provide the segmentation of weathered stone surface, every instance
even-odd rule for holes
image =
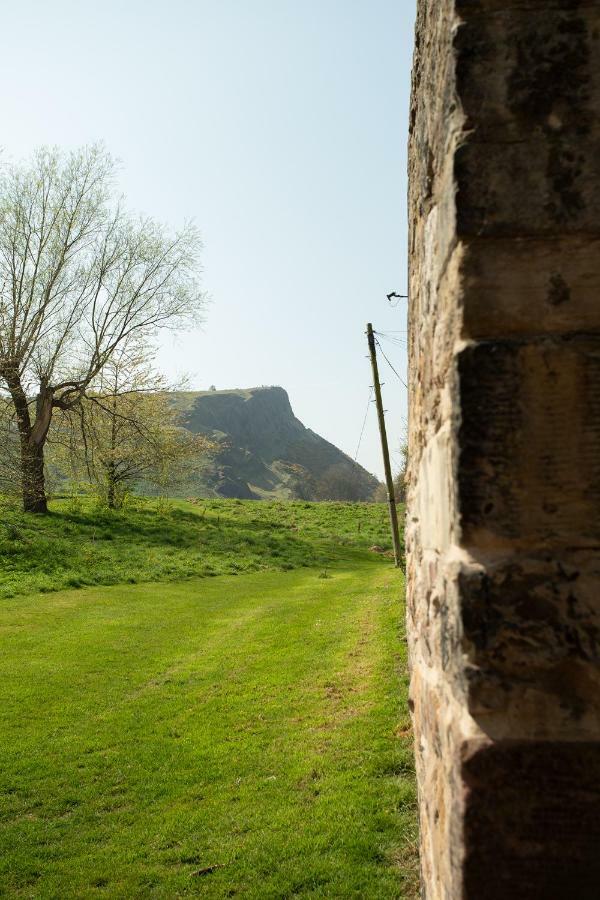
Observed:
[[[463,542],[467,545],[557,547],[581,546],[594,547],[600,546],[600,337],[568,334],[520,341],[488,341],[471,344],[457,354],[461,415],[459,443],[458,481]]]
[[[462,749],[463,763],[461,772],[467,796],[464,817],[464,891],[467,896],[484,897],[488,900],[562,900],[569,898],[596,900],[600,881],[600,818],[597,813],[600,802],[600,746],[598,742],[522,741],[501,741],[493,744],[467,743]]]
[[[462,326],[468,338],[479,339],[523,338],[542,333],[546,335],[574,332],[597,333],[600,290],[600,239],[577,236],[567,238],[471,240],[467,248],[463,248],[462,279],[469,301],[464,305]]]
[[[425,898],[597,897],[600,833],[591,813],[598,800],[600,760],[600,251],[600,3],[532,0],[504,4],[494,0],[421,0],[418,4],[409,161],[410,259],[410,481],[407,523],[408,618],[417,768],[420,795],[423,892]]]
[[[467,680],[465,701],[468,709],[489,737],[587,739],[600,733],[600,605],[598,601],[600,562],[595,551],[569,551],[558,556],[548,552],[500,558],[497,563],[465,567],[457,576],[461,607],[463,670]]]

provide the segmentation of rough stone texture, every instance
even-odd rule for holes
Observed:
[[[420,796],[423,893],[425,898],[588,898],[600,896],[600,446],[600,107],[600,3],[541,0],[418,0],[410,147],[410,482],[407,533],[409,590],[408,616],[417,765]]]

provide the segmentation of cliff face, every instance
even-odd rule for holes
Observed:
[[[177,393],[174,402],[182,415],[182,424],[192,432],[204,434],[217,442],[219,448],[201,471],[196,488],[205,495],[245,498],[330,499],[369,500],[378,484],[377,480],[336,447],[306,427],[295,417],[286,391],[278,386],[241,390]]]

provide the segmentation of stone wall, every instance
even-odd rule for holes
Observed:
[[[410,482],[407,527],[409,593],[408,617],[417,767],[420,797],[423,894],[425,898],[596,898],[600,896],[600,92],[600,3],[553,0],[419,0],[410,131]]]

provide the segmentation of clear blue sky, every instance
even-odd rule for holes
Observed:
[[[198,389],[280,384],[288,390],[295,412],[303,422],[354,456],[371,381],[363,329],[369,319],[380,331],[405,330],[405,305],[389,310],[385,293],[406,288],[406,139],[415,0],[118,0],[22,0],[3,9],[4,44],[0,58],[4,111],[1,141],[5,159],[19,158],[40,144],[78,145],[101,139],[123,163],[121,184],[130,206],[176,226],[189,217],[197,222],[204,238],[203,283],[212,300],[203,330],[164,340],[159,362],[171,377],[187,371]],[[400,445],[406,408],[405,389],[382,362],[382,376],[392,449]],[[375,412],[372,408],[358,461],[381,475]],[[400,374],[405,374],[406,356],[403,345],[383,345]]]

